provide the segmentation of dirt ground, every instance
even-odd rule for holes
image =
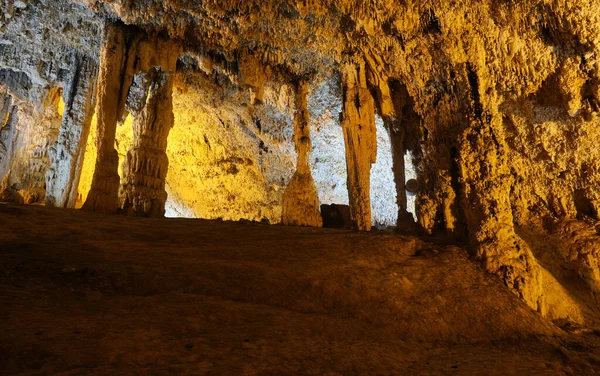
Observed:
[[[590,328],[554,325],[529,308],[471,260],[465,250],[425,239],[383,231],[369,233],[197,220],[128,218],[121,216],[106,216],[78,211],[0,204],[0,375],[42,375],[158,375],[175,374],[200,375],[592,375],[600,373],[600,331]]]

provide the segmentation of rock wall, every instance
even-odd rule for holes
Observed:
[[[210,75],[199,72],[180,76],[175,83],[174,103],[175,125],[169,137],[168,153],[170,166],[167,178],[167,186],[173,200],[181,207],[188,207],[198,218],[233,220],[243,219],[276,223],[281,221],[282,194],[293,174],[296,156],[293,143],[293,127],[292,120],[294,105],[292,87],[287,85],[269,86],[265,88],[265,98],[262,104],[254,104],[254,95],[251,89],[240,91],[225,75],[214,72]]]
[[[43,203],[45,198],[52,206],[70,206],[75,198],[77,182],[81,168],[76,159],[83,155],[81,138],[85,139],[93,102],[93,95],[102,27],[103,22],[99,19],[85,6],[65,1],[16,2],[8,0],[4,2],[0,35],[0,91],[3,97],[2,113],[3,125],[0,134],[0,168],[3,200],[33,203]]]

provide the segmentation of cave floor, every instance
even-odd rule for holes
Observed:
[[[600,371],[600,331],[583,328],[562,329],[540,317],[486,273],[459,248],[386,231],[363,234],[340,230],[314,229],[186,219],[151,219],[101,215],[79,211],[0,204],[0,374],[71,375],[87,374],[298,375],[416,375],[439,374],[528,375],[595,374]]]

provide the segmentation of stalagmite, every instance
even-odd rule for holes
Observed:
[[[118,190],[119,186],[118,165],[118,155],[114,147],[116,130],[122,87],[122,77],[124,76],[127,63],[128,51],[126,44],[124,31],[122,27],[108,21],[105,31],[104,44],[102,49],[99,75],[97,85],[97,127],[98,131],[97,148],[97,158],[92,185],[83,209],[101,212],[114,213],[118,208]]]
[[[342,126],[344,133],[348,179],[348,184],[351,218],[358,230],[369,231],[371,227],[370,176],[371,165],[376,161],[377,142],[376,137],[374,100],[367,86],[365,67],[364,62],[358,65],[346,64],[343,68],[343,95]]]
[[[411,114],[409,106],[409,98],[405,87],[400,85],[391,85],[391,93],[394,110],[394,117],[385,119],[390,138],[392,150],[394,180],[396,186],[398,210],[398,225],[405,223],[413,223],[414,219],[412,215],[408,210],[405,165],[405,134],[407,129],[411,129],[410,122],[415,120],[411,118]]]
[[[510,206],[510,174],[505,152],[506,145],[498,131],[498,121],[493,119],[491,123],[482,121],[464,133],[460,153],[459,163],[464,190],[461,205],[466,217],[471,242],[475,247],[477,257],[483,260],[488,271],[497,274],[505,284],[526,301],[532,308],[543,311],[544,307],[541,271],[529,247],[515,232],[513,217]]]
[[[506,143],[501,119],[493,103],[497,100],[494,91],[486,87],[489,83],[480,79],[486,72],[486,68],[468,64],[466,68],[466,79],[469,83],[469,92],[470,102],[468,107],[469,127],[465,129],[459,137],[457,161],[460,173],[461,190],[460,205],[467,224],[469,239],[476,256],[483,261],[487,270],[499,276],[507,286],[533,308],[541,312],[546,311],[542,272],[527,243],[516,233],[511,205],[511,187],[513,183],[507,153],[508,147]]]
[[[296,99],[296,113],[294,121],[294,138],[297,154],[298,152],[296,171],[284,193],[283,198],[283,205],[282,221],[284,225],[288,225],[318,227],[322,227],[323,221],[319,209],[319,202],[315,185],[309,165],[310,152],[312,147],[310,137],[310,115],[307,108],[308,104],[308,84],[304,81],[300,81],[297,86]]]
[[[133,125],[134,135],[133,145],[128,152],[123,167],[124,175],[119,193],[121,210],[126,214],[160,217],[165,215],[165,203],[167,199],[167,194],[165,190],[165,181],[168,169],[168,158],[166,153],[168,136],[174,122],[172,95],[173,82],[170,74],[166,73],[159,68],[155,68],[149,74],[150,84],[148,98],[145,106],[141,113],[135,120]]]
[[[46,174],[46,205],[60,207],[74,207],[77,196],[77,188],[79,184],[87,140],[94,111],[94,88],[97,75],[97,63],[86,56],[74,56],[72,64],[72,71],[68,86],[63,95],[65,99],[65,108],[58,139],[54,145],[49,149],[51,165]]]

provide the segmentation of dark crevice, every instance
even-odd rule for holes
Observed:
[[[581,220],[587,218],[598,220],[598,214],[594,208],[592,203],[586,195],[586,191],[582,189],[579,189],[574,191],[574,201],[577,212],[577,218]]]
[[[424,33],[433,34],[441,34],[441,28],[440,23],[438,18],[432,9],[429,9],[423,13],[420,20],[421,25],[421,29]]]
[[[474,70],[472,65],[469,63],[467,63],[467,74],[470,87],[471,91],[471,98],[473,102],[473,112],[476,118],[482,119],[483,115],[483,108],[479,92],[479,79],[477,74]]]

